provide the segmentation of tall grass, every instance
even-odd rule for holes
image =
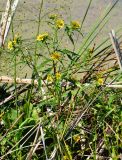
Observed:
[[[51,30],[49,32],[45,30],[44,34],[40,32],[41,14],[44,2],[43,0],[40,3],[40,8],[38,20],[38,27],[36,35],[31,46],[26,46],[20,35],[15,35],[14,30],[12,39],[8,44],[8,48],[3,49],[14,57],[14,85],[2,85],[0,89],[1,112],[0,116],[1,120],[0,139],[0,159],[15,159],[19,160],[26,159],[44,159],[49,160],[53,159],[60,160],[103,159],[111,159],[115,160],[119,159],[121,151],[121,90],[113,89],[107,87],[107,84],[111,84],[115,81],[121,81],[122,78],[118,66],[113,49],[107,38],[98,44],[93,44],[93,41],[97,35],[98,37],[100,32],[109,20],[109,14],[116,4],[118,0],[106,8],[85,37],[82,31],[83,25],[87,18],[92,1],[90,0],[84,16],[81,23],[77,21],[65,22],[61,16],[56,14],[49,15],[46,22]],[[32,72],[32,84],[24,85],[26,84],[18,85],[16,79],[17,64],[22,63],[30,68]],[[72,50],[62,44],[67,39],[72,45]],[[34,81],[36,78],[39,84],[35,86]],[[81,46],[77,49],[76,45],[81,42]]]

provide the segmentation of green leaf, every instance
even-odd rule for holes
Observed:
[[[81,89],[83,89],[83,87],[81,83],[77,81],[75,84],[77,84],[75,85]]]
[[[75,59],[78,55],[76,53],[66,49],[62,50],[58,50],[64,54],[68,55],[67,56],[70,60],[74,60],[74,57]]]
[[[38,68],[36,69],[40,69],[44,67],[45,67],[48,62],[51,62],[51,59],[48,59],[48,58],[36,67]]]
[[[108,105],[110,106],[112,104],[116,97],[114,94],[112,94],[109,96]]]
[[[32,112],[32,118],[36,121],[40,120],[39,119],[39,116],[36,108],[34,108]]]
[[[21,128],[28,125],[32,125],[35,124],[35,120],[32,118],[28,118],[20,124],[19,128]]]

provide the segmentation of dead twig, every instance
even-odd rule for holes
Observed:
[[[122,72],[122,54],[120,48],[120,46],[116,37],[114,30],[113,30],[109,33],[112,44],[113,47],[117,58],[120,69]]]
[[[8,102],[14,99],[16,95],[14,92],[13,94],[12,94],[8,97],[4,99],[4,100],[0,102],[0,106],[7,103]],[[30,87],[30,85],[26,86],[18,91],[17,90],[17,95],[19,95],[24,92],[28,90]]]

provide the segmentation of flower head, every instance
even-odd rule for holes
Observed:
[[[41,41],[45,40],[48,36],[48,33],[42,33],[44,34],[39,34],[37,37],[37,41]]]
[[[54,52],[51,54],[51,58],[54,60],[59,60],[61,57],[60,53],[56,52]]]
[[[97,81],[99,85],[103,85],[104,81],[103,78],[99,78]]]
[[[63,156],[63,160],[69,160],[68,156]]]
[[[64,20],[60,19],[59,18],[56,22],[57,29],[58,28],[60,29],[64,27]]]
[[[47,81],[52,82],[53,80],[52,76],[51,75],[47,75]]]
[[[57,80],[61,79],[61,73],[57,72],[56,75],[55,75]]]
[[[15,38],[12,43],[15,45],[17,44],[17,40]]]
[[[73,139],[75,142],[79,142],[81,138],[80,135],[75,135],[74,134]]]
[[[9,41],[8,44],[8,48],[9,50],[13,50],[14,46],[12,41]]]
[[[20,43],[21,39],[21,38],[18,33],[16,36],[15,34],[13,41],[9,41],[8,44],[8,48],[9,50],[13,50],[16,45]]]
[[[80,28],[80,23],[77,21],[72,21],[71,24],[72,29],[76,29]]]

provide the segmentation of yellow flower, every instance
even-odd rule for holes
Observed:
[[[48,36],[48,33],[42,33],[44,34],[39,34],[37,37],[37,41],[41,41],[45,40]]]
[[[66,156],[63,156],[63,160],[68,160],[70,159]]]
[[[103,78],[99,78],[97,81],[99,85],[103,85],[104,81]]]
[[[13,50],[14,46],[13,47],[13,43],[14,42],[10,41],[8,43],[8,48],[9,50]]]
[[[56,74],[56,78],[58,81],[61,77],[61,73],[57,72]]]
[[[60,53],[56,52],[54,52],[51,54],[51,58],[54,60],[59,60],[61,56]]]
[[[17,40],[15,38],[13,41],[14,46],[15,45],[17,44]]]
[[[60,29],[64,27],[64,20],[60,19],[59,18],[56,22],[57,29],[58,28]]]
[[[47,75],[47,81],[52,82],[53,80],[52,76],[51,75]]]
[[[73,138],[75,142],[79,142],[81,138],[79,135],[74,135]]]
[[[18,34],[14,36],[14,40],[13,41],[9,41],[8,44],[8,48],[9,50],[13,50],[16,45],[17,45],[18,41],[20,38],[19,34]]]
[[[77,21],[73,21],[72,20],[71,25],[73,29],[77,29],[80,28],[80,23]]]

